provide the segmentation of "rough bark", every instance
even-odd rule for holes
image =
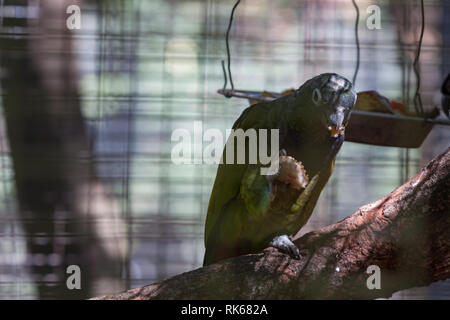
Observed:
[[[301,260],[295,260],[273,248],[268,248],[262,253],[236,257],[202,268],[173,277],[162,282],[130,290],[126,292],[97,298],[95,299],[305,299],[369,299],[381,297],[389,297],[396,291],[413,287],[429,285],[433,282],[450,278],[450,148],[434,159],[413,178],[382,199],[362,207],[350,216],[335,224],[307,234],[296,241],[302,253]],[[381,271],[381,289],[368,289],[366,284],[370,274],[365,272],[370,265],[378,265]]]

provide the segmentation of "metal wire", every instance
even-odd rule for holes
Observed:
[[[356,60],[356,65],[354,73],[352,80],[353,84],[355,84],[360,65],[360,47],[358,27],[359,24],[360,14],[359,8],[355,0],[351,0],[354,6],[356,11],[355,30],[355,35],[356,51],[357,55]],[[231,88],[232,92],[234,89],[234,85],[231,72],[231,60],[229,42],[229,35],[232,25],[235,10],[240,3],[240,0],[238,0],[234,5],[231,12],[228,26],[226,34],[226,47],[228,70],[228,77],[230,80]],[[224,78],[224,83],[223,88],[225,91],[227,84],[227,77],[224,66],[224,62],[222,59],[222,66]],[[232,97],[229,95],[224,95],[227,97]]]
[[[231,72],[231,59],[230,54],[229,39],[229,35],[232,25],[234,13],[236,9],[240,2],[240,0],[238,0],[234,5],[231,12],[229,20],[229,22],[226,34],[226,49],[227,55],[228,71],[228,75],[230,82],[231,86],[231,90],[234,90],[234,85]],[[226,79],[226,74],[224,73],[225,78],[224,89],[226,89],[227,80]],[[223,60],[222,62],[222,68],[223,66]]]
[[[225,68],[225,62],[223,59],[221,62],[222,68],[224,79],[223,91],[224,90],[226,90],[227,82],[227,74]],[[229,96],[227,97],[232,97],[230,96]]]
[[[357,54],[356,61],[356,65],[353,77],[352,80],[354,86],[355,84],[360,65],[360,49],[359,36],[358,29],[360,13],[357,5],[355,0],[351,0],[355,8],[356,12],[355,31],[356,52]]]
[[[416,84],[416,90],[414,98],[414,103],[415,109],[417,114],[423,117],[424,113],[422,101],[420,93],[421,81],[421,77],[419,67],[419,59],[421,51],[423,38],[424,34],[425,24],[425,19],[424,2],[425,1],[421,0],[421,31],[417,51],[413,65],[417,83]]]

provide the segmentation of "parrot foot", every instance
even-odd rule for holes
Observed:
[[[276,236],[270,243],[270,246],[274,247],[296,259],[300,259],[301,258],[299,249],[297,247],[287,235]]]

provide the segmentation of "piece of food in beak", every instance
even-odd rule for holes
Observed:
[[[304,167],[301,162],[297,161],[291,156],[279,156],[279,171],[276,177],[276,180],[284,183],[289,185],[293,188],[299,190],[304,189],[309,182],[309,178]]]
[[[344,133],[345,127],[343,124],[344,123],[345,115],[345,108],[341,106],[340,106],[336,108],[336,112],[330,115],[329,120],[329,124],[328,129],[330,132],[331,137],[335,137],[335,138]]]
[[[344,134],[345,130],[345,126],[342,125],[338,128],[334,126],[329,126],[328,129],[330,132],[330,136],[336,138],[341,135]]]

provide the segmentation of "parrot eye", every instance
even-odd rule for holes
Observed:
[[[319,89],[317,88],[316,87],[313,91],[312,98],[312,100],[315,105],[319,105],[322,99],[322,97]]]

